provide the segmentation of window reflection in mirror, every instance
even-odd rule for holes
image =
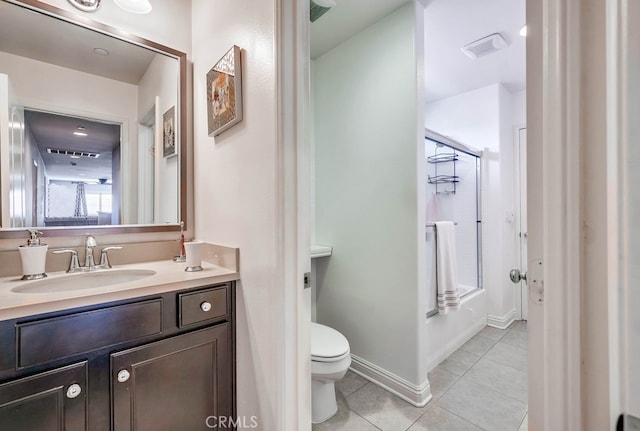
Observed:
[[[163,123],[170,112],[179,128],[179,104],[180,66],[178,58],[94,31],[0,0],[0,129],[0,158],[5,160],[0,166],[2,227],[167,224],[178,224],[180,220],[180,151],[168,154],[163,150]],[[103,133],[109,136],[100,143]]]

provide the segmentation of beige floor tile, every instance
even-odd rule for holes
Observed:
[[[513,346],[503,342],[498,342],[484,357],[484,358],[506,365],[510,366],[524,372],[527,372],[527,365],[528,361],[527,356],[527,351]]]
[[[408,431],[482,431],[482,429],[462,419],[435,405],[430,405],[418,420]]]
[[[476,354],[459,349],[457,350],[441,363],[439,365],[440,368],[451,373],[461,376],[467,371],[479,360],[481,356]]]
[[[500,364],[485,358],[482,358],[467,372],[463,378],[468,379],[476,383],[527,404],[527,373],[516,369],[509,366]]]
[[[345,398],[368,383],[368,381],[359,375],[351,371],[348,371],[343,379],[339,380],[335,385],[337,390],[340,391]]]
[[[485,337],[480,335],[476,335],[464,344],[460,349],[461,350],[476,354],[481,356],[487,353],[497,342],[497,340]]]
[[[353,411],[348,408],[345,398],[339,395],[337,398],[338,408],[338,413],[324,422],[312,425],[312,431],[380,431],[376,427]]]
[[[526,404],[487,388],[472,381],[465,376],[457,381],[436,403],[436,405],[469,422],[486,430],[495,431],[516,431],[527,409]]]
[[[459,377],[459,376],[449,372],[439,367],[437,367],[429,373],[428,376],[429,381],[432,395],[434,400],[438,399],[447,390],[452,386]]]
[[[412,405],[378,386],[372,383],[369,383],[351,395],[347,399],[347,405],[351,409],[383,431],[405,431],[421,416],[426,408],[418,408]]]

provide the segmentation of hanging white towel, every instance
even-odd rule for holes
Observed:
[[[445,314],[451,310],[460,310],[460,298],[458,288],[456,251],[455,242],[455,232],[454,223],[450,221],[444,221],[442,222],[436,222],[436,270],[437,300],[438,310],[441,314]]]

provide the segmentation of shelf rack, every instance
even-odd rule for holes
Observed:
[[[460,182],[460,177],[456,175],[456,162],[459,158],[458,154],[455,151],[451,152],[438,152],[438,147],[436,147],[435,154],[427,157],[427,163],[434,165],[434,176],[427,174],[428,184],[435,184],[436,194],[441,195],[451,195],[456,193],[456,183]],[[445,163],[452,163],[448,166],[448,169],[445,168]],[[438,166],[441,166],[440,173],[438,171]]]

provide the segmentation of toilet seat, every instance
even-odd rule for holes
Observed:
[[[350,355],[349,344],[346,338],[339,332],[334,329],[324,325],[313,322],[311,324],[311,353],[312,361],[323,362],[337,362]]]

